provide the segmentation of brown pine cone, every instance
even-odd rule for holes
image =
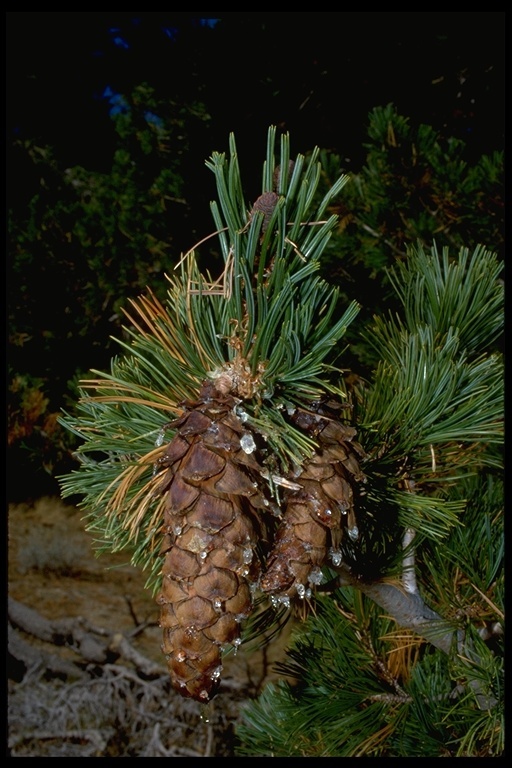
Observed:
[[[210,383],[205,383],[197,402],[186,402],[184,415],[171,425],[177,430],[159,463],[171,476],[165,515],[165,532],[162,588],[157,600],[161,607],[160,623],[163,629],[163,651],[166,656],[173,686],[183,695],[206,703],[215,694],[220,683],[223,647],[232,645],[236,648],[240,643],[240,623],[252,610],[252,593],[259,576],[259,558],[255,550],[261,534],[256,511],[268,506],[259,488],[260,468],[253,454],[254,441],[234,412],[236,402],[232,396],[222,394]]]
[[[260,582],[260,588],[277,600],[287,604],[294,595],[302,598],[310,596],[311,586],[321,582],[321,567],[326,564],[329,552],[335,565],[341,560],[340,546],[344,528],[350,537],[356,539],[358,535],[354,506],[354,484],[366,480],[358,464],[365,452],[355,440],[356,430],[335,420],[316,413],[298,410],[292,417],[294,423],[317,440],[319,447],[316,453],[304,463],[301,472],[293,477],[294,483],[301,486],[300,490],[290,490],[284,493],[285,510],[282,522],[275,539],[274,547],[267,561],[266,571]]]

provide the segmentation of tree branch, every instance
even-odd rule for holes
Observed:
[[[478,657],[466,633],[438,614],[426,605],[418,591],[408,592],[401,583],[385,582],[364,583],[352,575],[348,567],[343,564],[333,569],[338,573],[337,586],[349,586],[357,588],[382,608],[403,628],[412,630],[444,653],[449,654],[455,647],[460,659],[468,661],[468,671],[469,683],[475,694],[480,709],[490,709],[498,702],[489,696],[483,691],[481,682],[477,678],[471,679],[470,665],[478,663]]]

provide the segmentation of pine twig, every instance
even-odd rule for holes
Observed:
[[[477,656],[463,630],[457,628],[429,607],[418,592],[407,592],[403,585],[384,581],[369,583],[363,583],[353,576],[347,566],[343,564],[334,569],[338,574],[337,585],[356,587],[376,603],[403,628],[412,630],[446,654],[450,654],[455,645],[459,658],[468,662],[468,676],[471,676],[470,665],[478,662]],[[470,679],[469,684],[475,693],[479,708],[483,710],[490,709],[497,704],[496,700],[482,691],[479,679]]]

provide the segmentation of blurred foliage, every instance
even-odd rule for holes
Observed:
[[[61,408],[77,389],[75,383],[94,364],[104,364],[110,357],[110,336],[121,330],[121,307],[150,284],[157,295],[166,293],[163,273],[172,269],[179,257],[173,246],[189,215],[181,169],[189,148],[187,137],[196,123],[209,121],[203,104],[182,105],[158,102],[149,86],[141,85],[126,99],[120,99],[111,115],[117,142],[109,172],[79,167],[63,168],[55,152],[33,141],[16,142],[11,152],[11,175],[24,180],[9,194],[7,295],[9,404],[8,415],[8,441],[11,446],[14,466],[26,466],[25,456],[50,473],[63,462],[69,461],[69,441],[55,421]]]
[[[412,126],[407,117],[400,115],[392,104],[373,109],[369,116],[368,140],[364,145],[367,154],[364,165],[345,188],[330,212],[339,215],[339,229],[328,245],[324,261],[326,274],[352,299],[356,299],[362,308],[357,329],[349,329],[349,336],[359,336],[360,326],[386,307],[393,308],[397,305],[387,273],[388,269],[407,258],[406,245],[413,243],[428,245],[435,242],[439,250],[446,246],[457,249],[463,246],[470,248],[483,243],[503,261],[505,244],[504,151],[497,151],[468,163],[465,143],[458,139],[444,138],[429,125]],[[341,157],[325,151],[322,155],[326,189],[330,187],[343,167]],[[352,350],[363,364],[369,365],[377,359],[373,350],[358,341]]]

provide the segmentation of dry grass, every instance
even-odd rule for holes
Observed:
[[[202,705],[182,698],[171,689],[166,675],[156,680],[145,681],[128,669],[117,665],[106,665],[99,670],[91,670],[86,679],[73,682],[45,679],[43,670],[35,668],[27,672],[18,684],[10,681],[8,711],[10,757],[189,757],[233,756],[234,742],[234,728],[240,713],[241,701],[230,693],[212,702],[207,712],[201,709]]]

